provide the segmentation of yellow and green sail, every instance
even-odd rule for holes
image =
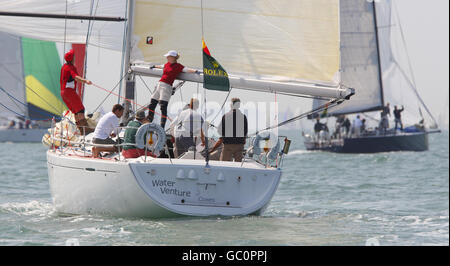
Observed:
[[[22,38],[23,69],[24,73],[25,89],[26,90],[25,97],[28,108],[28,115],[30,119],[35,120],[50,118],[54,116],[60,116],[63,111],[67,109],[60,95],[60,82],[61,60],[54,42],[43,41],[26,38]]]

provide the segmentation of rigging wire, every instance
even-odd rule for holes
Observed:
[[[127,75],[127,73],[123,75],[119,81],[113,88],[111,91],[107,90],[109,93],[100,103],[94,110],[93,113],[95,113],[107,99],[112,94],[113,94],[114,91],[117,87]]]
[[[11,101],[21,112],[26,113],[27,105],[23,103],[10,94],[4,89],[0,86],[0,90],[1,90],[9,97]],[[25,109],[21,109],[23,108],[19,106],[16,102],[17,102],[25,106]]]
[[[208,134],[208,130],[204,130],[207,132],[204,132],[205,142],[206,157],[205,158],[206,163],[206,167],[209,167],[209,148]],[[202,43],[203,45],[204,33],[204,27],[203,4],[203,0],[199,0],[201,1],[201,21],[202,39]],[[206,99],[206,88],[204,83],[203,82],[204,94],[204,115],[205,121],[207,116]],[[198,82],[197,85],[197,93],[198,95],[199,84]]]
[[[63,51],[64,49],[64,55],[66,52],[66,38],[67,22],[67,16],[68,4],[68,0],[66,0],[65,3],[65,12],[64,29],[64,46]]]
[[[400,16],[399,17],[398,9],[395,3],[395,1],[393,1],[393,3],[395,7],[394,9],[396,13],[396,16],[399,22],[399,26],[400,32],[402,39],[403,44],[407,57],[408,64],[409,70],[411,74],[412,84],[413,84],[412,89],[415,93],[417,97],[419,102],[421,103],[432,119],[436,127],[438,125],[436,120],[429,109],[428,108],[419,94],[417,90],[417,87],[411,61],[408,51],[406,43],[406,40],[403,29]],[[399,68],[403,72],[399,64],[397,63],[396,63]],[[421,114],[421,111],[419,107],[419,111]]]
[[[37,93],[30,87],[28,85],[24,84],[27,89],[28,89],[32,92],[43,101],[57,113],[61,113],[62,112],[48,102],[42,97]],[[14,78],[19,81],[22,80],[18,77],[7,68],[3,65],[5,64],[0,63],[0,64],[4,69],[7,72]],[[61,109],[62,111],[62,108]]]
[[[0,102],[0,105],[6,109],[7,110],[13,113],[17,116],[22,118],[31,120],[30,117],[26,116],[22,114],[20,114],[4,105],[4,104]],[[52,117],[53,118],[39,119],[31,119],[34,121],[48,121],[54,118]]]
[[[147,88],[151,95],[154,93],[148,86],[144,80],[143,79],[141,75],[137,75],[141,80],[146,88]]]
[[[180,99],[183,104],[184,102],[184,101],[181,89],[180,90],[179,95],[180,93]]]
[[[20,114],[4,105],[4,104],[0,102],[0,105],[3,107],[7,110],[13,113],[19,117],[26,118],[27,118],[27,117],[21,114]]]
[[[86,78],[87,74],[87,66],[88,50],[89,40],[91,35],[92,29],[94,25],[94,21],[89,20],[88,24],[88,28],[86,37],[85,48],[85,53],[83,65],[84,65],[83,72],[84,77]],[[98,8],[99,0],[97,0],[97,4],[93,15],[92,13],[95,0],[92,0],[91,3],[90,12],[90,16],[94,15],[95,18]],[[82,98],[83,100],[84,96],[84,89],[82,91],[82,95],[80,95]],[[83,88],[85,87],[84,84],[80,84]]]
[[[249,136],[255,136],[259,134],[261,132],[266,131],[280,127],[297,121],[303,118],[313,114],[321,112],[327,108],[329,109],[334,107],[340,104],[345,101],[342,99],[335,99],[330,101],[325,104],[318,107],[310,111],[301,114],[290,119],[284,121],[276,125],[265,128],[266,129],[259,130],[252,134],[249,134]]]
[[[215,127],[213,123],[214,123],[214,122],[221,113],[224,108],[227,101],[230,95],[233,88],[231,87],[222,105],[220,109],[215,116],[210,122],[210,126]]]
[[[154,113],[162,117],[166,118],[170,121],[172,121],[171,117],[165,116],[153,110],[150,110],[149,108],[139,104],[136,102],[130,99],[125,98],[127,97],[120,96],[117,94],[112,91],[114,90],[109,90],[102,87],[96,84],[92,83],[92,87],[93,86],[107,92],[109,92],[109,95],[112,94],[119,97],[125,101],[129,102],[130,104],[134,104],[134,105],[146,110],[152,111]],[[116,85],[114,89],[117,88],[117,85]],[[126,75],[125,76],[121,78],[123,79]]]

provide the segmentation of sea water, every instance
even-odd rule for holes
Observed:
[[[236,217],[232,218],[218,217],[205,218],[145,219],[115,218],[91,215],[62,216],[54,211],[49,188],[46,161],[46,148],[41,144],[24,144],[0,143],[0,245],[374,245],[449,245],[449,139],[448,132],[430,135],[430,150],[425,152],[399,152],[372,154],[356,154],[352,155],[305,151],[300,133],[296,131],[280,132],[289,136],[293,141],[289,155],[284,160],[284,172],[278,189],[266,212],[261,216]]]

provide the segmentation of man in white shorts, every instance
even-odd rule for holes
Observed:
[[[161,78],[156,87],[155,91],[151,97],[151,102],[149,106],[149,110],[148,119],[151,123],[153,121],[155,108],[159,102],[161,111],[161,125],[164,129],[167,119],[167,113],[168,103],[172,95],[173,87],[173,83],[177,77],[181,72],[191,73],[195,73],[199,74],[200,72],[197,70],[187,68],[177,62],[179,55],[177,51],[172,50],[163,56],[167,57],[168,62],[164,66],[160,65],[152,66],[152,68],[158,68],[163,69],[163,74]]]

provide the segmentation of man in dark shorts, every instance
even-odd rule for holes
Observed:
[[[403,125],[401,117],[401,114],[404,110],[404,106],[402,106],[402,109],[398,109],[396,105],[394,108],[393,114],[394,112],[395,122],[395,129],[396,131],[398,127],[398,123],[400,125],[400,129],[403,130]]]
[[[64,102],[68,108],[75,116],[76,124],[81,133],[88,134],[94,131],[90,127],[89,129],[87,121],[84,114],[86,109],[82,103],[80,96],[76,92],[77,82],[88,84],[92,84],[92,82],[79,76],[76,68],[73,63],[74,59],[74,52],[72,49],[64,55],[66,62],[61,69],[60,83],[61,89],[61,96]]]

